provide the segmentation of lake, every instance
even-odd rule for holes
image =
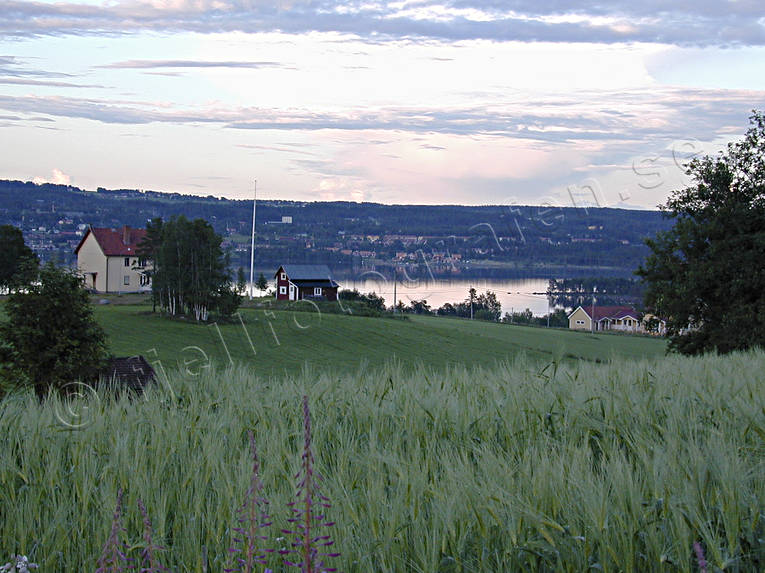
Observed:
[[[488,290],[495,293],[502,306],[502,312],[518,312],[529,308],[535,316],[548,314],[548,302],[545,293],[549,280],[541,278],[509,279],[410,279],[399,276],[396,287],[396,298],[406,305],[411,301],[425,299],[434,311],[446,302],[453,303],[467,300],[469,288],[474,287],[479,295]],[[363,293],[375,292],[384,298],[386,306],[394,305],[393,281],[376,272],[369,272],[354,278],[337,279],[342,289],[356,289]]]

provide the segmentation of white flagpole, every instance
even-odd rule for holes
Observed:
[[[254,286],[254,262],[255,240],[255,228],[256,206],[256,198],[257,180],[255,180],[254,185],[253,208],[252,224],[251,243],[250,277],[249,282],[250,282],[249,297],[251,299],[253,298]]]

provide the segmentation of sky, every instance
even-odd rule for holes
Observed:
[[[0,178],[69,184],[84,188],[127,188],[240,198],[252,197],[256,183],[258,198],[431,204],[600,206],[654,209],[674,191],[692,183],[683,166],[696,155],[715,154],[745,133],[752,110],[765,110],[765,5],[760,1],[677,0],[671,3],[655,1],[401,0],[396,2],[300,0],[82,0],[73,2],[0,0]]]

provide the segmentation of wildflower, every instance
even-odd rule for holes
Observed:
[[[258,530],[270,526],[271,522],[267,511],[268,501],[261,493],[263,487],[259,474],[259,460],[253,434],[250,430],[248,433],[253,463],[250,486],[247,491],[244,502],[237,511],[239,525],[234,530],[240,537],[234,538],[234,542],[243,544],[244,549],[233,547],[228,550],[233,554],[241,554],[236,559],[237,568],[225,569],[226,572],[253,573],[256,563],[266,564],[266,554],[273,551],[272,549],[260,549],[258,540],[263,541],[268,540],[267,536],[258,534]]]
[[[314,470],[314,459],[311,447],[311,426],[310,413],[307,396],[303,396],[304,446],[301,468],[295,477],[298,481],[296,496],[298,500],[288,504],[292,509],[293,517],[287,520],[295,525],[295,530],[282,530],[288,534],[297,536],[292,545],[294,549],[279,551],[283,554],[294,553],[301,559],[298,563],[285,560],[285,564],[301,568],[301,573],[320,573],[337,571],[335,568],[329,568],[325,565],[323,557],[338,557],[339,553],[324,553],[320,552],[334,543],[328,535],[315,535],[313,529],[321,527],[331,527],[335,523],[325,521],[323,510],[330,507],[329,499],[319,493],[319,482],[321,478]]]
[[[132,560],[126,556],[127,546],[119,540],[119,534],[125,531],[121,523],[122,500],[123,490],[119,488],[116,506],[113,516],[111,532],[104,546],[102,554],[97,563],[98,567],[95,573],[121,573],[132,568],[128,563]]]
[[[141,555],[141,566],[140,573],[158,573],[162,571],[168,571],[168,569],[160,564],[156,559],[155,552],[164,548],[154,544],[152,538],[152,525],[146,509],[141,499],[138,502],[139,509],[143,517],[144,533],[143,537],[145,545]]]
[[[707,573],[707,562],[705,558],[704,551],[700,543],[697,540],[693,545],[695,553],[696,553],[697,561],[700,573]]]

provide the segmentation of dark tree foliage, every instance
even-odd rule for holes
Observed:
[[[247,289],[247,282],[244,271],[243,267],[239,266],[237,270],[236,291],[239,295],[243,295]]]
[[[765,115],[756,111],[751,118],[751,126],[743,140],[732,144],[716,158],[706,157],[692,161],[687,172],[695,178],[695,185],[674,193],[662,209],[667,216],[674,219],[674,227],[646,242],[652,251],[637,273],[647,283],[646,304],[653,313],[666,318],[671,348],[682,353],[695,354],[710,351],[725,352],[765,345],[765,209]]]
[[[502,322],[513,324],[541,326],[559,328],[567,328],[569,324],[567,312],[563,309],[557,309],[547,315],[535,317],[530,309],[519,312],[505,313]]]
[[[374,291],[368,294],[361,293],[356,289],[350,289],[346,290],[341,290],[338,295],[341,301],[345,301],[354,302],[354,301],[362,303],[374,310],[381,312],[385,310],[385,302],[384,298],[376,294]]]
[[[160,218],[154,218],[147,223],[146,228],[146,234],[144,238],[138,246],[138,255],[143,258],[152,262],[151,268],[143,272],[151,278],[152,284],[155,284],[155,279],[160,267],[161,262],[158,257],[162,244],[163,220]],[[152,293],[153,311],[156,311],[156,307],[159,303],[160,293],[158,289],[153,288]]]
[[[406,310],[407,313],[418,314],[418,315],[425,314],[431,314],[431,308],[426,299],[422,300],[412,300]]]
[[[255,285],[257,289],[261,291],[265,291],[268,287],[268,282],[266,278],[262,272],[261,271]]]
[[[147,237],[139,247],[139,254],[152,261],[152,291],[155,302],[164,311],[172,315],[185,314],[193,315],[198,320],[207,320],[210,311],[226,316],[233,314],[241,302],[241,295],[237,293],[227,272],[228,262],[221,247],[222,239],[207,222],[201,219],[191,221],[180,215],[166,222],[156,219],[147,226]]]
[[[0,324],[0,337],[4,343],[0,351],[0,362],[4,363],[5,377],[12,376],[14,385],[33,385],[38,396],[45,396],[49,389],[65,391],[68,384],[77,381],[91,382],[97,379],[107,357],[105,334],[94,318],[88,294],[80,277],[67,270],[59,268],[50,263],[40,268],[38,280],[31,282],[9,296],[5,305],[8,321]]]
[[[25,243],[21,230],[11,225],[0,225],[0,262],[0,290],[12,290],[19,286],[29,282],[36,273],[38,262],[38,257]]]
[[[597,298],[597,305],[617,305],[634,304],[640,302],[644,295],[644,285],[639,279],[611,277],[587,277],[579,278],[550,279],[548,283],[547,296],[552,306],[562,306],[568,309],[574,309],[578,306],[591,303],[593,295]]]
[[[473,318],[482,320],[499,321],[501,316],[501,304],[498,300],[495,293],[489,290],[484,293],[478,294],[475,288],[470,288],[468,292],[468,296],[465,301],[458,303],[446,303],[437,310],[437,314],[444,316],[453,316],[467,318]]]

